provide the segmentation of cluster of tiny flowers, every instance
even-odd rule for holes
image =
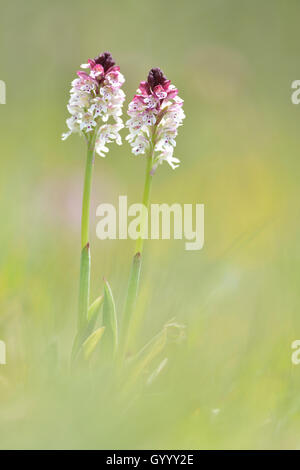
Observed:
[[[77,72],[78,77],[72,83],[72,87],[70,93],[70,99],[67,107],[71,115],[66,121],[69,131],[61,136],[64,141],[71,133],[79,133],[87,136],[91,133],[96,132],[95,141],[95,150],[100,156],[105,157],[108,151],[107,144],[113,141],[120,145],[122,143],[119,132],[124,126],[121,118],[124,99],[125,95],[121,88],[125,80],[123,76],[120,72],[120,68],[114,62],[110,53],[106,52],[94,59],[89,59],[87,64],[82,64],[81,68],[89,70],[89,73],[82,71]],[[112,122],[108,122],[111,116]]]
[[[158,165],[166,160],[173,169],[179,166],[179,160],[173,156],[173,152],[176,145],[175,139],[177,135],[177,131],[185,116],[182,108],[183,100],[178,97],[178,91],[164,75],[158,67],[150,70],[147,81],[141,82],[136,94],[128,107],[128,114],[131,118],[127,121],[126,126],[129,130],[129,134],[126,138],[131,144],[133,154],[137,155],[146,153],[152,145],[153,152],[153,165],[152,172],[154,172]]]

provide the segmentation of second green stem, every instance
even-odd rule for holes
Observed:
[[[123,361],[126,355],[126,354],[129,337],[130,325],[134,309],[138,291],[141,267],[143,246],[144,243],[145,227],[146,220],[148,216],[152,178],[151,172],[153,164],[153,153],[152,149],[147,159],[145,182],[143,197],[143,208],[140,227],[140,235],[136,243],[135,253],[132,264],[129,281],[125,306],[122,322],[122,334],[120,351]]]

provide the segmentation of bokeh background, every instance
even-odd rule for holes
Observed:
[[[299,294],[300,269],[299,178],[299,142],[300,108],[291,103],[291,81],[300,79],[298,1],[186,0],[147,1],[141,0],[81,1],[73,0],[1,1],[0,49],[1,53],[0,77],[7,85],[7,105],[0,105],[1,135],[0,206],[0,338],[7,343],[7,365],[0,367],[0,448],[189,448],[193,449],[214,448],[300,448],[300,368],[291,363],[291,342],[300,337]],[[63,143],[59,138],[64,131],[70,84],[80,64],[106,50],[111,51],[126,78],[126,106],[150,68],[158,65],[179,89],[187,117],[177,139],[176,156],[181,159],[181,167],[174,171],[165,163],[158,169],[153,182],[152,202],[205,203],[205,247],[199,252],[184,251],[184,241],[147,241],[138,306],[140,314],[133,347],[139,348],[171,318],[186,325],[186,340],[167,351],[168,363],[153,385],[134,392],[121,404],[106,393],[106,383],[98,377],[97,368],[71,379],[68,368],[69,354],[76,325],[79,264],[81,198],[85,160],[85,142],[75,135]],[[134,245],[133,241],[99,241],[95,234],[97,205],[103,202],[116,203],[119,195],[128,195],[129,203],[140,202],[144,177],[145,159],[133,157],[127,142],[121,147],[111,144],[108,158],[96,160],[92,196],[92,299],[101,294],[103,276],[109,279],[121,314]]]

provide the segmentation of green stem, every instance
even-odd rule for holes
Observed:
[[[125,307],[122,320],[121,338],[120,341],[119,349],[121,360],[122,362],[126,355],[127,348],[131,321],[135,306],[136,299],[138,291],[140,274],[141,268],[141,256],[139,252],[134,255],[131,268],[127,292]]]
[[[81,247],[82,249],[86,246],[89,241],[89,230],[90,208],[91,188],[92,180],[92,176],[94,156],[94,140],[95,139],[91,138],[88,143],[88,147],[87,154],[85,174],[83,194],[82,210],[81,227]]]
[[[122,321],[122,333],[120,345],[120,349],[121,361],[123,361],[126,354],[129,336],[130,325],[134,310],[139,287],[139,283],[142,258],[141,258],[144,242],[143,233],[144,235],[145,222],[148,215],[152,177],[151,171],[153,163],[153,145],[151,151],[147,159],[145,182],[143,197],[143,209],[140,227],[140,236],[137,240],[135,249],[135,253],[132,264],[128,285],[126,301]]]
[[[89,305],[89,299],[90,277],[90,253],[89,242],[83,249],[81,253],[80,270],[79,293],[78,323],[78,330],[80,333],[86,328],[87,324],[87,317]]]
[[[152,151],[151,153],[147,158],[147,162],[145,179],[145,183],[143,197],[143,202],[142,200],[143,206],[142,218],[141,222],[140,229],[141,236],[137,240],[136,244],[135,253],[139,253],[142,254],[143,247],[144,241],[143,235],[144,233],[145,223],[148,213],[150,199],[150,195],[152,182],[152,176],[151,172],[153,161]]]

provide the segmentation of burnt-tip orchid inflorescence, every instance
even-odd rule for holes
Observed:
[[[105,52],[94,59],[89,59],[87,64],[81,64],[81,68],[89,70],[89,73],[81,70],[77,72],[78,78],[72,81],[72,87],[70,93],[70,99],[68,105],[68,110],[72,116],[66,120],[69,131],[61,136],[64,141],[71,133],[79,133],[88,137],[95,134],[95,150],[100,156],[105,157],[108,150],[106,145],[114,140],[120,145],[122,143],[119,132],[124,126],[121,118],[123,102],[125,98],[125,94],[121,88],[125,80],[114,60],[109,52]]]
[[[185,117],[182,107],[183,103],[182,99],[178,97],[178,91],[164,75],[162,71],[158,68],[152,68],[148,75],[147,81],[142,81],[139,86],[137,93],[129,105],[128,110],[128,114],[131,118],[127,121],[126,126],[129,130],[129,135],[125,138],[131,143],[133,155],[144,154],[150,151],[152,152],[153,164],[152,172],[154,172],[158,165],[164,161],[167,161],[173,169],[179,166],[179,160],[173,156],[173,152],[176,145],[177,130]]]

